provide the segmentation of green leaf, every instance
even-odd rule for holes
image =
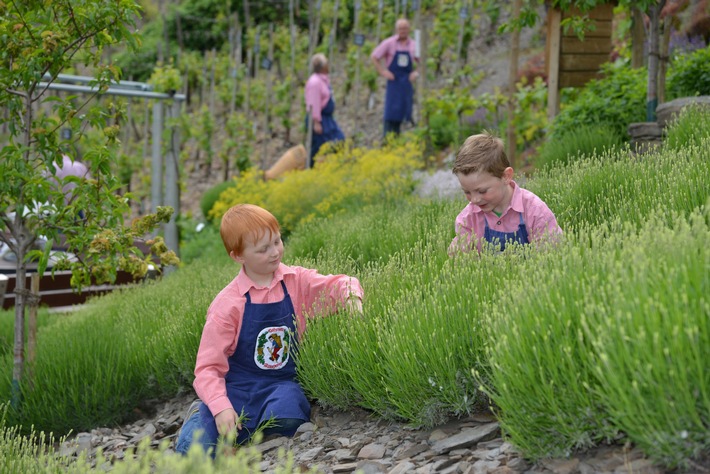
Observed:
[[[53,239],[49,239],[46,243],[42,254],[39,260],[37,270],[40,276],[44,274],[48,263],[50,254],[53,246]]]

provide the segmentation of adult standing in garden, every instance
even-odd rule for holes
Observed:
[[[304,92],[307,114],[307,120],[311,119],[313,123],[310,156],[310,163],[324,143],[342,141],[345,137],[333,116],[335,105],[329,75],[329,64],[325,55],[321,53],[315,53],[311,59],[312,73],[306,83]]]
[[[409,37],[410,31],[410,24],[406,19],[402,18],[397,20],[395,27],[396,34],[382,41],[372,52],[370,57],[379,75],[387,79],[385,98],[384,123],[384,137],[391,133],[400,134],[402,122],[407,121],[413,122],[412,115],[413,93],[413,82],[418,77],[418,73],[414,68],[414,61],[418,62],[419,58],[416,54],[416,42]]]

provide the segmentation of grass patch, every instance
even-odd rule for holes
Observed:
[[[615,128],[601,125],[586,126],[566,132],[563,136],[553,138],[542,146],[534,163],[538,169],[553,168],[560,168],[585,156],[599,155],[606,156],[604,152],[615,150],[622,150],[625,140]]]

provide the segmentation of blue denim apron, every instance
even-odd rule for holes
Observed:
[[[341,141],[345,139],[343,132],[339,127],[333,116],[335,108],[335,103],[333,99],[332,90],[330,97],[326,105],[321,111],[321,117],[322,133],[320,134],[313,132],[312,137],[310,158],[313,158],[324,143],[334,141]]]
[[[277,419],[286,418],[306,421],[310,420],[310,405],[301,387],[295,380],[296,370],[293,355],[297,342],[297,333],[294,321],[294,308],[285,283],[281,281],[285,299],[279,302],[260,304],[253,304],[247,292],[242,324],[236,350],[229,358],[229,370],[225,378],[228,397],[238,416],[243,411],[248,419],[242,423],[237,439],[240,443],[247,440],[259,425],[273,417]],[[200,408],[201,424],[205,430],[202,443],[205,447],[216,444],[218,433],[214,418],[207,406],[203,403]]]
[[[385,101],[384,121],[399,122],[412,121],[413,86],[409,79],[409,75],[413,70],[412,58],[408,51],[397,51],[394,57],[388,68],[394,75],[394,80],[387,82]]]
[[[517,232],[503,232],[492,230],[489,226],[484,214],[484,221],[485,225],[484,236],[485,241],[494,245],[500,245],[500,250],[503,251],[507,243],[517,242],[521,244],[528,244],[529,242],[528,234],[522,214],[519,214],[520,220]]]

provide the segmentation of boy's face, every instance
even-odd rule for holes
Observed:
[[[236,262],[241,263],[252,280],[264,278],[269,279],[278,268],[283,256],[284,248],[280,233],[274,234],[267,230],[262,237],[255,242],[248,239],[241,255],[237,255],[233,252],[229,254]]]
[[[513,173],[513,169],[509,167],[504,171],[502,178],[498,178],[484,171],[464,175],[459,173],[456,175],[460,183],[462,189],[469,202],[480,207],[485,212],[494,212],[502,213],[508,206],[512,197],[512,190],[510,183]]]

